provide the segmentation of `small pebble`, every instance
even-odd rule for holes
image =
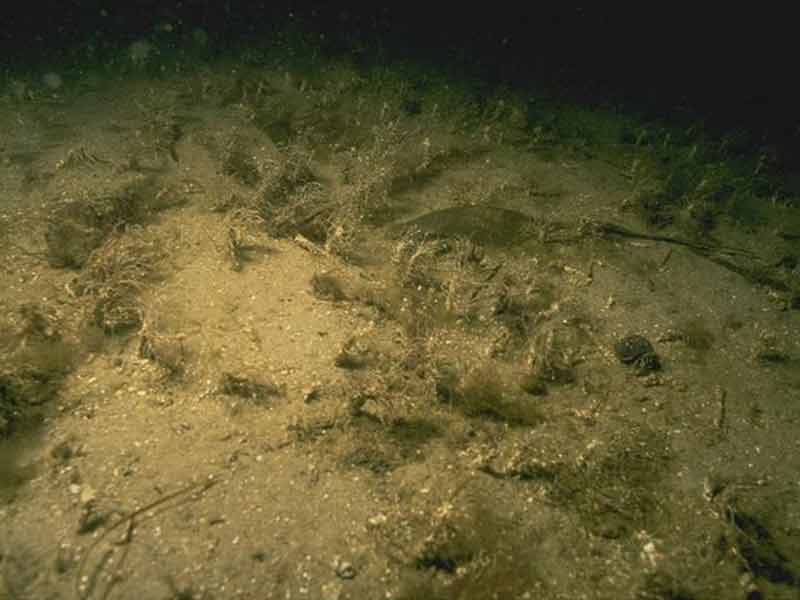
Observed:
[[[80,492],[80,502],[85,505],[93,501],[96,497],[96,492],[91,486],[85,485]]]
[[[351,562],[344,560],[342,560],[338,557],[336,557],[333,562],[333,566],[337,576],[343,579],[352,579],[356,576],[356,572],[355,568]]]
[[[385,514],[379,514],[369,518],[368,521],[369,525],[373,526],[377,526],[386,523],[388,519]]]

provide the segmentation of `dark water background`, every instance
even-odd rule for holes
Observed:
[[[462,70],[484,83],[543,88],[587,103],[619,105],[626,112],[637,111],[647,116],[702,121],[712,132],[746,131],[751,149],[768,143],[778,151],[783,169],[800,171],[800,93],[794,90],[799,53],[793,46],[793,22],[788,9],[733,8],[731,4],[685,8],[679,3],[640,3],[634,8],[625,4],[608,7],[598,3],[573,4],[529,2],[507,9],[503,3],[363,3],[204,1],[169,1],[142,0],[125,2],[35,0],[31,2],[5,2],[0,10],[0,65],[7,72],[66,58],[88,43],[97,47],[122,45],[145,34],[151,34],[156,23],[167,22],[180,29],[204,28],[217,51],[257,40],[290,24],[316,33],[328,51],[355,53],[366,61],[413,57]]]

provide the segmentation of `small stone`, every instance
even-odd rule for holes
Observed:
[[[86,505],[93,501],[96,497],[96,491],[90,486],[86,485],[81,489],[80,494],[80,503]]]
[[[336,575],[342,579],[352,579],[356,576],[356,572],[355,568],[351,562],[336,557],[333,562],[333,565]]]
[[[374,526],[378,526],[386,523],[388,520],[387,515],[380,513],[376,515],[371,517],[367,521],[369,525]]]

